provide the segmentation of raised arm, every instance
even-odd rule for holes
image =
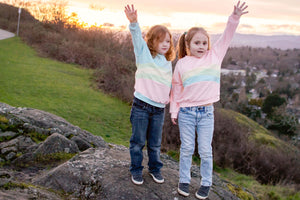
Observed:
[[[246,8],[248,7],[244,1],[241,5],[239,0],[238,2],[235,6],[234,4],[234,9],[232,13],[227,22],[226,28],[221,36],[213,45],[212,49],[214,49],[215,54],[221,59],[223,59],[229,46],[232,39],[236,30],[237,26],[238,26],[240,17],[245,14],[249,12],[244,10],[248,9]]]
[[[130,5],[126,5],[125,8],[124,13],[125,11],[126,16],[128,19],[130,23],[136,23],[137,21],[137,10],[135,10],[133,3],[130,7]]]

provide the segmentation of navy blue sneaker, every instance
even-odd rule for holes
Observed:
[[[179,183],[178,186],[178,192],[181,196],[182,195],[186,197],[189,196],[189,183]]]
[[[135,174],[137,175],[132,175],[131,178],[132,182],[137,185],[142,185],[143,183],[143,179],[142,174]]]
[[[198,199],[205,199],[207,198],[209,194],[210,186],[202,186],[201,184],[201,186],[197,192],[195,193],[197,194],[195,194]]]
[[[164,182],[164,178],[162,176],[160,172],[150,172],[152,173],[148,173],[152,176],[153,180],[157,183],[161,183],[160,184]]]

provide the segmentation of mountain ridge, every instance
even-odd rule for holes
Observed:
[[[284,50],[297,48],[295,49],[300,49],[300,36],[292,35],[274,35],[268,36],[264,35],[248,34],[244,34],[236,33],[233,38],[230,46],[232,47],[251,46],[251,47],[264,48],[270,47],[271,48],[276,48]],[[217,41],[215,40],[219,38],[221,34],[212,34],[212,42]]]

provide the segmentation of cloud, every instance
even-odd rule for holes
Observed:
[[[271,25],[265,25],[266,29],[270,30],[268,31],[277,32],[286,32],[288,30],[292,30],[290,31],[298,32],[299,34],[300,30],[300,25],[285,24],[275,25],[269,24]]]

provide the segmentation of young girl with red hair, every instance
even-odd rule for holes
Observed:
[[[175,55],[173,44],[172,35],[165,26],[159,25],[154,26],[148,31],[144,40],[142,36],[141,30],[137,21],[137,11],[132,4],[125,7],[125,13],[130,23],[129,27],[132,37],[137,69],[135,76],[134,97],[131,112],[130,119],[132,126],[132,135],[130,139],[130,148],[131,164],[130,169],[132,183],[139,185],[143,184],[143,178],[142,173],[143,149],[147,139],[147,150],[149,159],[148,166],[149,173],[156,183],[163,183],[164,179],[161,174],[160,170],[163,165],[160,159],[160,151],[163,125],[164,121],[164,109],[166,104],[168,104],[172,78],[172,65],[171,61],[174,59]]]

